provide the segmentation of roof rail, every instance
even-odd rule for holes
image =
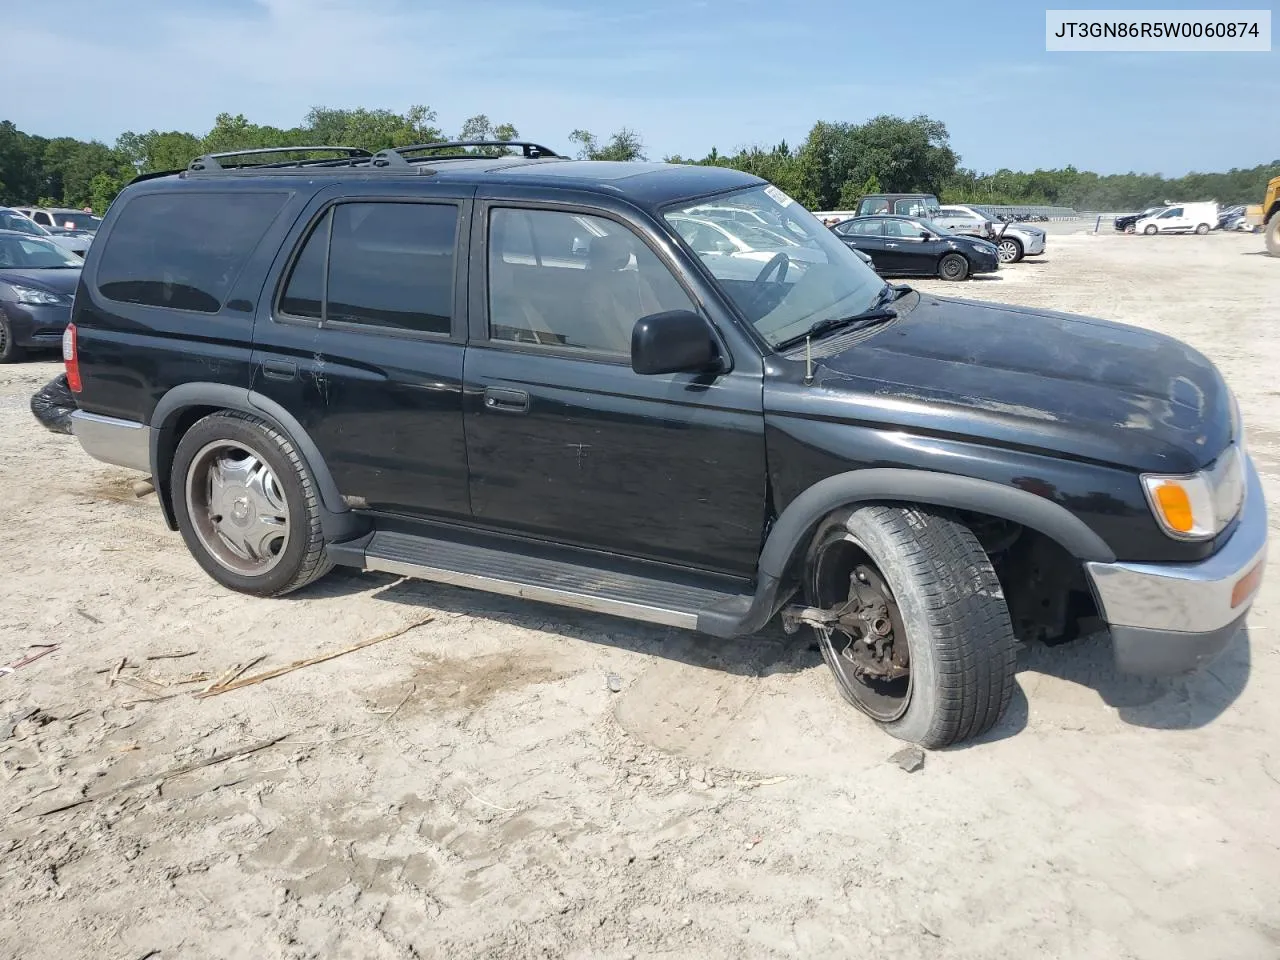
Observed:
[[[194,172],[210,172],[225,169],[220,161],[227,158],[235,157],[289,153],[336,152],[343,154],[345,160],[368,160],[372,155],[370,151],[359,148],[340,146],[284,146],[280,147],[259,148],[206,154],[192,160],[187,169]],[[320,164],[333,162],[332,157],[313,161],[283,161],[277,164],[268,164],[263,166],[289,166],[310,163]]]
[[[434,150],[479,147],[520,147],[524,157],[528,159],[554,158],[563,159],[561,155],[542,145],[533,142],[516,140],[460,140],[458,141],[443,141],[404,146],[381,150],[373,156],[372,165],[378,167],[409,165],[404,156],[408,154]]]

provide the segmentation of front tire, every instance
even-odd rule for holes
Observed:
[[[1015,238],[1009,237],[1001,238],[998,245],[998,258],[1001,263],[1015,263],[1023,259],[1024,253],[1022,244]]]
[[[1266,231],[1265,240],[1267,252],[1274,257],[1280,257],[1280,211],[1276,211],[1272,216],[1266,227]]]
[[[13,363],[18,362],[25,358],[25,350],[16,343],[8,320],[0,312],[0,363]]]
[[[919,508],[873,505],[834,513],[820,526],[809,553],[805,584],[810,607],[841,612],[834,626],[815,627],[821,651],[843,697],[893,736],[932,749],[980,736],[998,723],[1012,697],[1016,664],[1015,639],[1001,587],[989,559],[971,530],[946,516]]]
[[[948,253],[939,260],[938,274],[942,279],[955,282],[962,281],[969,275],[969,265],[967,259],[959,253]]]
[[[1143,233],[1149,236],[1154,235],[1158,232],[1158,228],[1154,225],[1149,225],[1145,227]]]
[[[319,514],[319,491],[311,471],[291,439],[256,417],[225,410],[199,419],[182,437],[175,452],[170,477],[175,517],[187,547],[205,572],[226,588],[258,596],[279,596],[301,588],[332,569],[325,553]]]

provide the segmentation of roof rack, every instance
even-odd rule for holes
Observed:
[[[342,159],[324,158],[309,161],[291,160],[259,165],[269,167],[282,167],[308,165],[342,165],[354,161],[367,160],[374,155],[370,151],[359,148],[340,146],[283,146],[279,147],[260,148],[205,154],[191,161],[187,169],[194,172],[209,172],[227,169],[220,161],[230,157],[256,156],[273,154],[326,152],[343,154]],[[240,165],[232,165],[230,169],[235,169]]]
[[[373,155],[372,165],[376,167],[401,166],[410,165],[404,155],[434,150],[480,147],[520,147],[525,159],[540,159],[545,158],[564,159],[561,155],[542,145],[533,142],[514,140],[460,140],[458,141],[443,141],[404,146],[382,150]],[[465,158],[472,155],[461,155]],[[419,158],[425,160],[430,158]]]

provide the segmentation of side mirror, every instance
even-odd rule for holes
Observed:
[[[929,240],[933,238],[933,234],[927,230],[922,230],[920,233],[920,238],[924,240]]]
[[[632,333],[631,360],[633,372],[644,375],[705,371],[719,366],[718,350],[707,322],[696,313],[685,309],[652,314],[637,321]]]

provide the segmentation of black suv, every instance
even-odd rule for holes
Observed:
[[[860,217],[865,216],[892,214],[934,220],[940,216],[941,210],[938,198],[934,194],[914,193],[868,194],[860,198],[856,207],[855,215]]]
[[[1244,449],[1236,402],[1213,364],[1177,340],[1120,325],[1051,312],[957,301],[886,284],[785,192],[751,175],[718,167],[566,160],[535,144],[499,144],[496,157],[442,154],[452,143],[368,153],[346,148],[245,167],[227,155],[200,157],[184,172],[135,180],[111,207],[87,256],[63,350],[78,406],[73,430],[90,455],[152,475],[165,517],[213,579],[237,591],[274,596],[305,586],[337,564],[458,584],[731,637],[753,634],[780,613],[785,628],[812,627],[843,695],[896,736],[933,747],[981,734],[998,720],[1014,690],[1015,638],[1067,638],[1080,618],[1109,623],[1121,669],[1184,671],[1221,650],[1245,616],[1260,581],[1268,528],[1261,486]],[[771,239],[697,254],[673,224],[712,201],[778,225]]]

